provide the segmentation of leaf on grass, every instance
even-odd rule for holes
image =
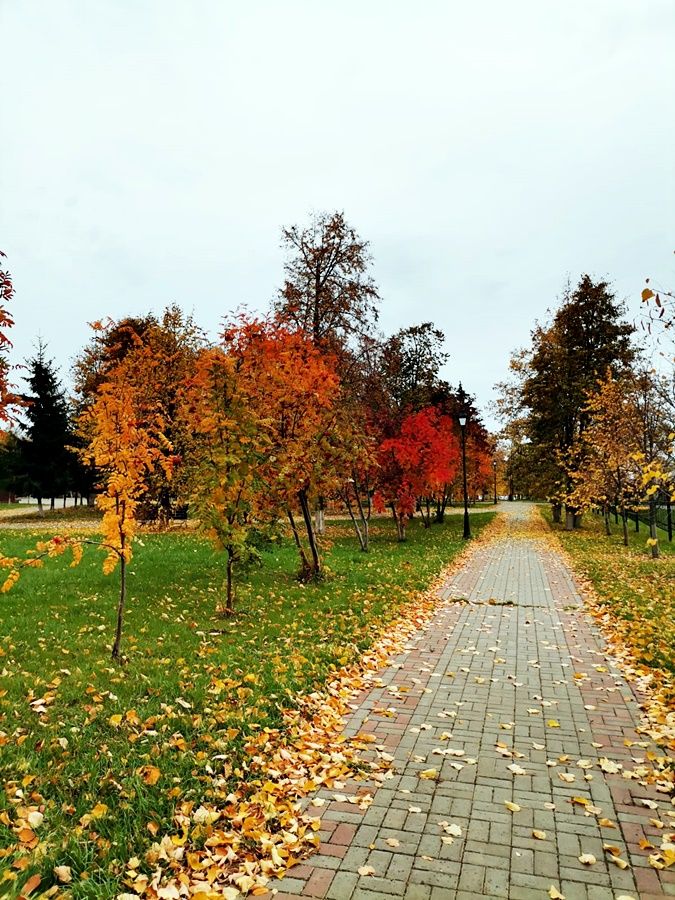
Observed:
[[[64,883],[68,883],[72,881],[72,872],[70,867],[66,865],[62,865],[54,867],[53,871],[55,876],[59,882]]]

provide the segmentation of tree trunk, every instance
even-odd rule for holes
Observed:
[[[39,514],[41,517],[45,515],[45,512],[43,506],[43,501],[41,496],[37,496],[38,506],[38,510]]]
[[[399,542],[405,542],[407,538],[406,537],[406,525],[405,516],[402,515],[398,515],[396,520],[397,522],[397,533]]]
[[[574,510],[570,507],[566,505],[565,512],[565,531],[572,531],[574,528],[574,523],[575,515]]]
[[[50,511],[56,510],[55,509],[55,498],[53,495],[50,499]]]
[[[656,505],[654,499],[650,497],[649,506],[649,522],[650,538],[652,542],[651,547],[651,554],[654,559],[659,558],[660,552],[658,542],[656,519]]]
[[[321,573],[321,562],[313,528],[311,513],[307,496],[306,491],[303,489],[298,492],[298,497],[300,504],[306,529],[312,560],[310,571],[311,578],[317,578]]]
[[[359,542],[361,551],[367,552],[367,531],[365,538],[354,515],[347,488],[344,495],[344,499],[354,528]]]
[[[611,535],[610,520],[610,513],[609,506],[605,505],[603,508],[603,512],[605,527],[606,535],[609,536]]]
[[[575,511],[573,517],[573,528],[576,529],[581,527],[583,515],[581,512]]]
[[[66,506],[66,495],[64,492],[63,501],[63,507],[65,510]]]
[[[120,590],[117,611],[117,616],[116,635],[112,650],[112,659],[118,663],[120,660],[120,652],[124,610],[126,598],[126,560],[123,554],[120,557]],[[122,536],[122,552],[124,549],[124,536]]]
[[[367,492],[368,500],[368,514],[365,513],[361,499],[358,481],[354,478],[354,487],[357,505],[361,522],[361,527],[363,538],[361,548],[363,552],[369,552],[369,532],[370,502],[370,496]]]
[[[562,513],[562,507],[560,503],[552,503],[552,519],[554,523],[559,524],[561,523]]]
[[[288,507],[287,512],[291,528],[296,546],[298,550],[301,561],[301,571],[300,575],[304,580],[310,570],[310,565],[301,542],[295,521],[290,507]]]
[[[227,563],[226,602],[225,611],[226,615],[233,615],[234,611],[233,600],[233,562],[234,562],[232,549],[228,547],[227,550]]]
[[[629,546],[629,542],[627,520],[627,513],[625,507],[621,507],[621,515],[623,535],[623,543],[625,546]]]

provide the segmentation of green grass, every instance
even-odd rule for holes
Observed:
[[[244,736],[261,727],[280,725],[280,711],[292,703],[295,693],[321,685],[337,668],[359,656],[388,622],[462,548],[461,517],[449,517],[445,525],[425,530],[418,521],[410,524],[407,544],[396,544],[391,521],[374,521],[371,553],[359,553],[352,532],[344,525],[330,524],[326,550],[329,578],[321,584],[301,585],[296,579],[297,561],[294,548],[286,542],[265,552],[262,566],[241,577],[236,617],[224,620],[215,613],[222,596],[223,559],[198,537],[188,533],[145,534],[130,566],[128,611],[122,648],[129,661],[122,669],[109,662],[118,579],[101,575],[101,553],[90,548],[79,568],[69,570],[67,559],[49,560],[43,570],[26,570],[11,592],[1,597],[0,671],[4,669],[0,708],[0,776],[5,787],[0,806],[11,819],[18,789],[46,806],[44,824],[38,829],[43,855],[7,886],[11,894],[35,870],[43,876],[41,891],[50,886],[54,865],[70,865],[74,876],[72,898],[115,898],[124,862],[134,855],[141,857],[153,838],[147,825],[168,832],[176,802],[208,800],[212,787],[210,768],[234,778],[241,763]],[[0,545],[5,554],[17,553],[34,544],[36,533],[2,531]],[[146,785],[137,770],[150,763],[163,773],[155,785]],[[0,847],[9,847],[16,838],[0,814]],[[92,822],[80,821],[100,802],[109,812]],[[471,515],[474,533],[492,518],[490,513]],[[44,697],[43,713],[34,702]]]
[[[18,509],[30,509],[30,512],[17,513],[16,515],[2,517],[2,524],[21,523],[38,523],[45,527],[52,527],[52,523],[56,523],[76,521],[102,519],[102,514],[95,506],[60,507],[50,510],[48,505],[44,505],[44,514],[40,514],[37,506],[29,507],[25,504],[8,507]],[[3,504],[2,509],[8,508]]]
[[[649,535],[646,527],[641,522],[639,534],[629,522],[629,548],[623,545],[621,524],[617,525],[611,520],[612,536],[605,535],[603,519],[590,513],[583,516],[582,529],[567,533],[561,526],[552,525],[579,572],[590,580],[599,598],[600,610],[610,616],[605,625],[617,640],[630,648],[640,663],[656,670],[662,670],[670,679],[675,673],[675,547],[666,540],[660,539],[661,559],[653,560],[646,542]],[[545,518],[551,523],[550,507],[541,507]]]

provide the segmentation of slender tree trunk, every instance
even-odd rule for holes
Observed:
[[[574,521],[575,515],[573,509],[566,504],[565,511],[565,531],[572,531],[574,527]]]
[[[431,503],[429,498],[426,498],[426,518],[423,517],[424,527],[429,528],[431,524]]]
[[[399,514],[397,517],[397,526],[398,542],[405,542],[407,538],[406,535],[406,525],[405,516]]]
[[[552,503],[552,518],[554,523],[558,524],[562,523],[561,522],[562,507],[560,503]]]
[[[318,577],[321,573],[321,562],[312,523],[312,518],[306,491],[303,489],[298,492],[298,497],[303,515],[312,559],[312,565],[310,569],[310,573],[312,577]]]
[[[41,496],[37,496],[39,516],[44,516],[45,514],[43,506],[43,501]]]
[[[64,492],[63,501],[63,507],[65,510],[66,506],[66,495]]]
[[[369,552],[369,528],[370,506],[370,497],[368,492],[368,514],[366,515],[361,498],[358,480],[354,479],[354,490],[361,523],[361,527],[363,538],[361,548],[363,552]]]
[[[575,511],[573,515],[573,528],[575,529],[580,528],[582,523],[583,513]]]
[[[653,543],[651,545],[651,554],[654,559],[659,558],[660,552],[658,542],[656,518],[656,505],[654,499],[650,497],[649,504],[649,521],[650,537]]]
[[[610,512],[609,507],[606,503],[603,509],[603,513],[606,533],[607,537],[611,535],[610,520]]]
[[[625,546],[629,546],[629,541],[627,521],[627,514],[626,510],[623,505],[621,508],[621,515],[623,535],[623,542]]]
[[[124,613],[126,598],[126,560],[123,554],[120,557],[120,590],[117,611],[117,619],[115,639],[112,650],[112,659],[118,662],[120,661],[120,652]],[[123,534],[122,539],[122,552],[124,549],[125,540]]]
[[[226,570],[227,574],[226,591],[226,605],[225,609],[226,615],[233,615],[234,611],[233,598],[233,562],[234,562],[232,549],[228,547],[227,550],[227,566]]]
[[[290,507],[288,507],[287,512],[295,543],[298,550],[301,561],[301,577],[305,578],[310,569],[310,565],[301,542],[295,521]]]
[[[352,507],[347,488],[345,491],[344,499],[354,528],[359,542],[361,551],[366,552],[367,550],[367,543],[356,519],[353,512]]]
[[[55,510],[55,498],[53,495],[50,499],[50,509],[51,511]]]

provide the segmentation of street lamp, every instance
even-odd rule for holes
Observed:
[[[497,505],[497,462],[496,457],[493,461],[494,486],[494,504]]]
[[[461,431],[462,455],[463,483],[464,515],[463,539],[467,539],[471,537],[468,507],[467,472],[466,465],[466,449],[465,430],[467,422],[467,418],[466,414],[459,414],[458,419]]]

